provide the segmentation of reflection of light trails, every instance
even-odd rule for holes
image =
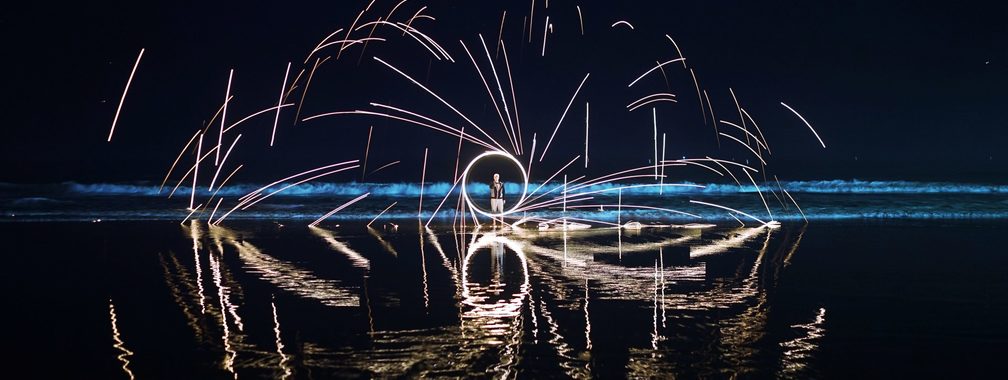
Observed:
[[[391,244],[381,237],[377,230],[368,226],[367,228],[368,233],[372,235],[386,251],[396,257],[400,256],[395,249]]]
[[[820,308],[812,322],[805,324],[796,324],[791,327],[805,334],[792,340],[780,343],[781,346],[784,350],[782,354],[782,376],[788,378],[799,378],[799,372],[806,368],[808,364],[808,360],[813,352],[818,349],[820,340],[824,336],[825,330],[824,326],[826,309]]]
[[[234,366],[234,362],[236,358],[237,352],[231,345],[230,338],[230,329],[227,320],[227,312],[230,307],[227,301],[227,294],[225,288],[221,283],[221,279],[219,267],[219,263],[212,253],[208,257],[213,274],[213,280],[218,289],[218,296],[221,311],[220,315],[221,319],[221,327],[223,331],[222,339],[225,352],[225,357],[223,363],[224,369],[233,374],[236,379],[237,375]]]
[[[200,232],[199,224],[197,220],[193,220],[188,227],[193,244],[194,259],[197,277],[196,280],[197,286],[199,290],[201,312],[205,314],[206,312],[205,298],[203,286],[202,272],[201,267],[199,253],[199,241],[201,237]]]
[[[369,260],[359,253],[350,248],[348,245],[336,239],[335,232],[318,227],[312,226],[308,229],[311,233],[322,238],[326,242],[335,250],[345,255],[355,267],[362,269],[366,272],[370,269]]]
[[[276,340],[277,353],[280,357],[279,366],[283,372],[281,379],[285,379],[292,375],[292,369],[289,364],[290,357],[283,352],[284,346],[281,340],[281,333],[275,301],[271,301],[272,311],[273,311],[274,329]]]
[[[589,312],[589,296],[588,279],[585,279],[585,299],[584,308],[586,325],[585,329],[586,345],[586,350],[591,350],[592,346],[591,339],[591,326]]]
[[[176,272],[177,281],[173,279],[166,260],[164,254],[160,254],[159,258],[162,269],[165,282],[171,293],[172,297],[185,316],[188,323],[198,341],[204,341],[203,330],[201,323],[195,314],[191,311],[187,300],[183,298],[182,290],[179,287],[179,283],[186,285],[189,291],[189,296],[196,298],[195,290],[189,283],[189,275],[178,261],[174,254],[171,255],[172,262]]]
[[[112,346],[122,352],[116,357],[123,363],[122,368],[131,379],[136,378],[128,367],[129,363],[128,357],[133,355],[133,352],[125,348],[124,343],[118,330],[116,313],[111,298],[109,301],[109,311],[113,334],[113,339],[116,343]]]
[[[521,244],[510,239],[492,234],[485,234],[469,246],[462,265],[462,303],[474,308],[464,314],[464,318],[514,318],[519,315],[522,304],[530,289],[527,262]],[[472,257],[478,250],[487,248],[494,244],[502,244],[516,253],[522,265],[524,282],[520,286],[520,291],[509,300],[490,304],[483,303],[487,297],[479,295],[479,291],[472,287],[477,284],[468,282],[468,265]]]
[[[716,241],[709,245],[703,246],[697,246],[691,247],[690,253],[690,257],[693,258],[722,253],[734,248],[740,248],[748,241],[764,232],[765,226],[751,228],[741,228],[731,231],[732,237],[724,240]]]
[[[357,296],[346,288],[340,286],[340,281],[319,278],[309,270],[303,269],[282,260],[277,259],[262,252],[247,240],[241,238],[233,231],[220,227],[215,227],[210,231],[238,250],[239,256],[251,273],[258,275],[260,279],[264,280],[282,289],[304,298],[318,301],[324,305],[332,307],[354,307],[359,306],[359,300]]]

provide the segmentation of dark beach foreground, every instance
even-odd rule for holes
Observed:
[[[7,298],[4,360],[6,371],[36,378],[340,378],[417,376],[576,377],[723,377],[798,378],[893,377],[958,378],[997,375],[1008,337],[1002,316],[1008,314],[1008,280],[1004,242],[1008,224],[1003,221],[886,221],[786,223],[780,229],[744,228],[729,224],[703,229],[659,228],[618,232],[614,228],[561,232],[483,230],[458,236],[448,225],[425,230],[410,222],[367,229],[360,223],[307,228],[303,222],[239,221],[224,227],[166,221],[0,223],[7,269],[2,281]]]

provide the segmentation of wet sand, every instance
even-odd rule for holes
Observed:
[[[713,376],[780,377],[977,377],[997,373],[1001,349],[1008,340],[1001,316],[1008,312],[1008,279],[1002,239],[1008,223],[925,221],[786,223],[779,229],[721,226],[705,229],[672,229],[556,231],[482,231],[456,235],[449,226],[423,230],[408,222],[369,230],[357,223],[311,229],[298,222],[239,221],[219,229],[196,223],[151,221],[103,223],[0,223],[7,244],[3,288],[8,296],[7,367],[44,377],[151,378],[269,378],[422,376],[581,377]]]

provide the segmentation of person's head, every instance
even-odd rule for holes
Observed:
[[[499,182],[499,177],[500,177],[498,173],[494,173],[493,176],[494,183],[495,182]]]

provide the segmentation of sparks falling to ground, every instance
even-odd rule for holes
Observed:
[[[244,212],[280,192],[327,178],[339,178],[340,173],[359,168],[362,180],[396,164],[416,162],[420,181],[417,215],[429,225],[454,193],[456,206],[445,215],[459,226],[467,213],[476,227],[488,218],[506,220],[513,228],[525,223],[566,228],[571,224],[543,215],[557,208],[587,211],[596,204],[602,213],[609,203],[590,200],[626,189],[656,188],[660,197],[671,187],[705,188],[690,181],[676,182],[686,168],[696,167],[732,180],[742,189],[745,177],[755,190],[753,207],[763,206],[769,219],[760,219],[745,211],[720,205],[715,199],[686,199],[682,204],[727,211],[734,220],[740,215],[764,225],[776,222],[764,193],[769,191],[785,209],[784,197],[805,217],[794,197],[782,186],[772,186],[773,168],[768,140],[733,89],[705,89],[676,40],[669,33],[654,36],[659,43],[652,52],[662,58],[626,56],[643,73],[607,72],[603,75],[629,78],[624,90],[631,103],[611,101],[620,97],[592,97],[591,73],[585,72],[579,83],[566,67],[557,79],[571,87],[552,90],[556,123],[547,123],[551,128],[523,132],[519,109],[529,105],[515,91],[529,84],[522,75],[532,63],[557,61],[563,68],[564,58],[546,55],[547,43],[554,48],[573,43],[584,43],[591,34],[616,34],[642,40],[647,34],[628,20],[597,20],[578,4],[563,16],[546,6],[546,15],[536,16],[534,0],[522,22],[519,39],[509,32],[519,26],[505,8],[488,32],[492,48],[482,34],[453,36],[450,32],[427,33],[439,21],[429,6],[401,1],[393,4],[371,1],[343,27],[338,27],[314,46],[303,59],[288,59],[278,100],[274,94],[267,107],[227,126],[235,70],[230,68],[224,102],[209,123],[220,117],[216,142],[203,149],[209,125],[189,137],[163,179],[162,189],[185,154],[196,154],[193,163],[169,197],[187,180],[191,180],[190,200],[184,220],[201,219],[217,225]],[[309,169],[283,178],[241,196],[217,198],[217,193],[242,167],[249,166],[242,174],[250,177],[255,170],[247,162],[229,160],[237,150],[260,149],[277,146],[277,134],[289,125],[282,116],[285,106],[297,109],[294,122],[317,128],[351,117],[370,121],[362,156],[355,160],[340,150],[317,155],[347,162]],[[420,95],[406,104],[393,105],[362,98],[367,107],[334,105],[332,110],[318,113],[305,105],[313,79],[316,88],[329,85],[321,74],[349,59],[385,73],[369,83],[397,82]],[[649,141],[639,141],[649,165],[634,164],[642,158],[627,160],[629,169],[595,175],[588,171],[590,154],[608,156],[615,154],[612,143],[594,141],[589,151],[589,131],[598,136],[600,125],[589,130],[590,102],[593,110],[617,110],[628,115],[645,106],[651,109]],[[438,161],[451,151],[438,148],[425,149],[423,157],[393,159],[368,173],[369,158],[389,145],[376,135],[376,122],[431,131],[431,144],[443,134],[458,140],[451,188],[440,194],[426,192],[429,174],[443,175],[442,168],[427,165]],[[511,160],[526,179],[518,185],[523,197],[510,200],[506,211],[491,213],[468,197],[465,175],[457,170],[461,163],[471,166],[481,155],[471,153],[484,149]],[[666,160],[669,140],[681,144],[674,128],[688,128],[678,121],[658,117],[658,113],[692,100],[678,97],[676,90],[694,93],[704,124],[691,128],[712,128],[717,150],[701,157]],[[411,75],[417,62],[391,57],[382,49],[365,50],[369,45],[416,52],[429,73],[434,65],[478,81],[470,94],[487,102],[496,121],[482,122],[471,116],[479,113],[457,99],[459,95],[444,91],[445,83]],[[584,101],[584,151],[558,170],[552,171],[565,159],[554,162],[545,158],[570,154],[570,147],[582,145],[565,116],[580,105]],[[245,122],[261,115],[273,115],[268,146],[249,141],[238,147],[239,138],[251,131]],[[728,94],[738,120],[717,119],[710,93]],[[317,216],[310,225],[317,226],[347,207],[363,207],[364,191],[329,212]],[[533,57],[524,56],[518,63],[509,59],[508,45],[542,50]],[[637,205],[673,215],[702,218],[698,213],[678,211],[678,205]],[[590,216],[578,219],[587,226],[624,226],[618,215],[614,221]],[[825,143],[807,119],[785,103],[779,103],[803,122],[825,149]],[[199,176],[204,157],[213,154],[213,176]],[[674,90],[668,79],[678,76],[690,85]],[[372,210],[373,222],[396,206],[398,201],[383,210]],[[540,132],[550,135],[538,153],[536,137]],[[234,167],[222,183],[217,182],[225,165]],[[472,66],[456,62],[451,56],[462,53]],[[304,65],[291,81],[292,62]],[[534,115],[534,125],[543,125],[547,115]],[[532,173],[554,173],[540,183]],[[457,49],[439,42],[458,39]],[[745,164],[748,159],[759,160],[759,169]],[[556,178],[574,178],[559,185],[550,183]],[[439,202],[424,202],[424,195],[441,198]],[[195,190],[201,183],[207,188],[209,196]],[[541,43],[531,36],[538,30],[543,33]],[[126,91],[143,54],[141,49]],[[754,176],[758,173],[765,181],[762,189]],[[582,169],[570,164],[583,159]],[[471,51],[467,41],[479,40]],[[117,110],[109,140],[119,117]],[[734,143],[721,145],[722,136]],[[636,207],[617,203],[618,209]],[[558,30],[576,30],[572,36]],[[420,113],[433,108],[441,112]],[[231,132],[241,126],[242,133]]]

